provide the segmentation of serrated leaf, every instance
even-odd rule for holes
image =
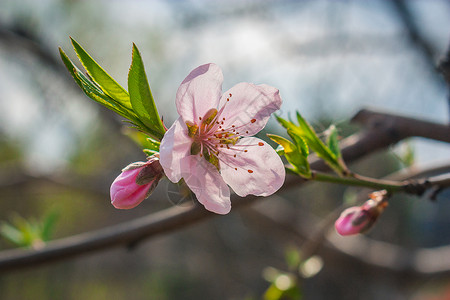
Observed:
[[[268,137],[275,142],[280,145],[284,148],[284,154],[288,162],[293,166],[295,171],[299,174],[307,178],[309,178],[311,175],[309,164],[307,157],[302,154],[299,150],[294,143],[280,136],[275,135],[271,134],[268,134]]]
[[[328,163],[334,168],[339,167],[337,160],[337,158],[333,152],[322,142],[313,129],[309,123],[303,118],[299,112],[297,112],[297,120],[299,124],[298,129],[293,131],[305,138],[308,144],[313,151],[317,153],[317,155],[323,159]]]
[[[132,60],[128,76],[128,88],[130,95],[130,99],[133,109],[149,130],[149,133],[161,140],[165,132],[163,125],[158,113],[149,85],[142,59],[138,49],[133,43]]]
[[[288,135],[292,138],[297,147],[301,152],[303,156],[307,157],[309,154],[308,144],[304,138],[297,134],[293,131],[289,129],[287,131]]]
[[[65,65],[68,70],[76,82],[87,96],[93,100],[112,110],[122,116],[131,120],[135,120],[137,116],[133,116],[134,113],[107,95],[93,82],[80,71],[72,62],[61,48],[59,48],[61,58]]]
[[[75,75],[78,69],[68,57],[64,51],[59,46],[59,50],[61,58],[66,67],[74,79],[77,84],[81,87],[81,83],[77,77]]]
[[[302,139],[306,142],[309,148],[317,154],[321,158],[334,170],[340,175],[344,173],[345,165],[342,160],[333,153],[320,139],[317,135],[314,130],[304,118],[297,111],[297,120],[300,125],[296,125],[292,122],[286,120],[276,115],[277,120],[283,127],[287,129],[289,135],[292,137],[299,149],[303,154],[307,154],[303,151],[305,150]]]
[[[83,65],[89,75],[100,87],[106,94],[125,107],[131,109],[132,107],[130,102],[130,98],[127,91],[114,80],[87,52],[71,37],[72,44],[77,55],[80,61]]]
[[[329,148],[334,154],[337,158],[341,157],[341,153],[340,151],[338,137],[338,133],[336,127],[333,125],[331,125],[329,129],[328,128],[329,133],[328,137],[327,142]]]

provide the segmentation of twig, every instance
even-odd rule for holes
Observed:
[[[351,237],[340,237],[331,229],[335,220],[344,207],[340,206],[324,219],[320,221],[309,213],[304,212],[299,216],[298,211],[294,210],[284,201],[277,201],[274,209],[251,208],[242,210],[246,217],[257,222],[257,228],[262,229],[265,234],[271,234],[275,237],[290,241],[299,241],[301,245],[300,252],[303,261],[316,254],[322,255],[325,259],[340,260],[347,260],[352,264],[363,264],[382,272],[395,273],[402,276],[417,277],[443,276],[450,274],[450,261],[446,258],[450,257],[450,246],[444,246],[433,248],[424,248],[410,249],[384,242],[376,241],[362,235]],[[419,176],[423,176],[443,171],[450,172],[450,164],[443,166],[429,168],[421,170],[419,175],[414,171],[399,174],[395,174],[395,178],[406,180]],[[311,228],[317,229],[311,232]]]
[[[189,208],[174,207],[145,217],[107,228],[50,242],[45,248],[36,251],[19,249],[0,252],[0,271],[4,271],[29,267],[82,255],[87,253],[120,245],[128,245],[140,240],[176,230],[209,218],[215,215],[197,206]],[[391,115],[385,115],[389,121],[352,136],[344,140],[342,151],[343,157],[346,162],[352,162],[371,153],[397,142],[402,139],[414,135],[409,127],[406,133],[402,131],[406,128],[404,122],[414,127],[419,128],[426,125],[434,129],[428,132],[432,138],[445,139],[434,134],[447,126]],[[237,209],[250,204],[259,198],[252,195],[242,199],[233,194],[232,198],[233,208]],[[294,187],[298,187],[305,181],[295,176],[288,176],[282,190]],[[329,170],[324,162],[313,157],[311,161],[311,168],[318,171],[324,171]],[[364,121],[370,123],[372,117],[378,118],[384,114],[364,111]],[[422,136],[426,137],[425,132],[421,132]]]

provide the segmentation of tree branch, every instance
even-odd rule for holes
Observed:
[[[217,215],[211,213],[199,206],[195,206],[188,208],[174,207],[145,217],[95,231],[53,241],[41,250],[26,250],[20,249],[8,250],[0,252],[0,271],[5,271],[30,267],[59,260],[66,259],[115,246],[134,244],[141,240],[177,230]],[[427,132],[419,130],[420,136],[446,141],[450,140],[448,134],[441,136],[435,133],[448,130],[448,126],[402,117],[363,110],[353,119],[366,124],[377,124],[342,141],[342,152],[344,160],[349,163],[395,143],[402,139],[415,135],[410,126],[417,128],[427,127],[431,130]],[[250,204],[260,198],[255,196],[241,198],[232,194],[233,209],[237,209]],[[282,190],[299,186],[306,181],[296,176],[288,176]],[[328,169],[324,162],[312,156],[311,168],[317,171],[327,171]],[[386,122],[378,123],[372,120],[383,118]]]
[[[274,237],[290,242],[297,241],[301,245],[300,252],[303,261],[316,254],[333,261],[340,260],[353,264],[364,265],[381,272],[396,273],[401,276],[420,278],[435,276],[444,276],[450,274],[450,261],[446,258],[450,257],[450,246],[443,246],[432,248],[421,248],[411,249],[389,243],[374,240],[364,235],[359,235],[352,237],[339,237],[332,228],[335,221],[344,208],[344,206],[339,207],[322,220],[320,220],[304,210],[301,216],[298,211],[292,209],[286,202],[279,199],[276,204],[276,208],[266,207],[249,208],[242,211],[245,217],[256,224],[255,228],[267,235],[272,233]],[[418,175],[417,171],[400,172],[392,175],[397,179],[408,180],[419,176],[421,177],[442,172],[450,172],[450,164],[444,166],[422,169]]]

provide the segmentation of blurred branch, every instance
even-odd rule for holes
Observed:
[[[60,59],[56,48],[52,50],[41,40],[30,31],[24,27],[18,25],[14,26],[9,26],[0,22],[0,45],[3,47],[8,49],[15,55],[24,51],[29,54],[37,60],[61,75],[61,78],[65,79],[68,87],[72,87],[79,95],[84,94],[78,87],[72,78]],[[122,121],[114,114],[105,108],[100,108],[99,112],[103,119],[107,121],[109,125],[113,126],[115,132],[119,132],[124,125]],[[128,138],[124,138],[124,140],[129,140]]]
[[[429,65],[433,75],[439,75],[435,72],[436,70],[436,60],[438,52],[428,40],[421,34],[420,29],[415,22],[414,17],[409,8],[410,2],[403,0],[395,0],[391,2],[397,12],[397,13],[404,25],[409,39],[413,45],[415,45],[417,49],[424,59],[427,64]],[[442,84],[442,80],[436,76],[439,84]]]
[[[433,74],[438,74],[435,72],[436,66],[436,60],[437,52],[435,48],[427,41],[425,37],[421,34],[420,29],[415,22],[414,17],[411,13],[408,7],[408,1],[402,0],[393,0],[392,3],[400,18],[404,25],[408,35],[409,40],[415,45],[428,65],[432,68]]]
[[[8,250],[0,252],[0,271],[4,271],[29,267],[64,259],[70,258],[95,251],[121,245],[134,245],[141,240],[177,230],[216,215],[207,211],[202,207],[197,206],[187,208],[175,207],[158,212],[145,217],[92,232],[77,235],[48,243],[45,248],[35,251],[29,251],[20,249]],[[448,133],[448,126],[382,113],[364,110],[357,114],[354,120],[366,125],[376,124],[342,141],[342,154],[345,162],[352,162],[369,154],[393,144],[405,138],[416,135],[412,128],[417,128],[420,136],[450,142],[450,136],[443,133]],[[231,198],[235,210],[252,203],[260,198],[254,196],[249,196],[243,199],[233,194]],[[281,191],[294,187],[298,187],[306,181],[296,176],[288,176]],[[318,171],[327,171],[328,169],[324,162],[312,156],[311,163],[311,168]],[[430,131],[419,130],[424,126],[428,127]],[[443,136],[435,133],[442,132]],[[385,121],[379,123],[380,118]]]
[[[446,81],[450,92],[450,44],[445,55],[445,56],[440,62],[438,68],[441,73]],[[449,92],[448,99],[448,103],[449,115],[450,113],[450,94]]]

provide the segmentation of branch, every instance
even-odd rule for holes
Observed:
[[[99,230],[53,241],[41,250],[26,250],[20,249],[8,250],[0,252],[0,271],[5,271],[30,267],[59,260],[66,259],[115,246],[134,244],[141,240],[177,230],[217,215],[211,213],[199,206],[194,206],[189,208],[173,207],[148,216]],[[342,143],[342,154],[345,161],[350,163],[369,154],[393,144],[400,140],[414,135],[410,127],[419,128],[426,126],[431,129],[427,132],[419,131],[421,136],[446,141],[450,139],[448,134],[442,137],[434,133],[448,130],[448,126],[386,114],[364,110],[357,114],[359,121],[368,124],[374,124],[373,120],[382,118],[386,121],[347,138]],[[233,194],[231,198],[235,210],[248,205],[259,199],[255,196],[249,196],[243,199]],[[288,176],[282,190],[300,186],[306,181],[296,176]],[[328,168],[323,161],[313,157],[311,161],[311,168],[317,171],[327,171]]]
[[[286,201],[279,199],[276,203],[276,208],[270,202],[266,202],[263,207],[252,208],[243,210],[246,219],[254,222],[255,227],[266,235],[271,234],[275,237],[289,242],[296,241],[301,245],[300,252],[303,261],[317,253],[327,259],[335,261],[343,261],[347,263],[364,265],[381,272],[394,273],[400,276],[405,276],[419,278],[435,276],[444,276],[450,274],[450,246],[443,246],[432,248],[422,248],[412,249],[384,242],[373,240],[364,235],[360,235],[352,237],[341,237],[332,229],[334,222],[344,208],[343,206],[339,207],[322,220],[320,220],[304,210],[300,212],[291,208]],[[422,170],[418,175],[415,170],[393,174],[395,178],[404,180],[442,172],[450,172],[450,164]]]

